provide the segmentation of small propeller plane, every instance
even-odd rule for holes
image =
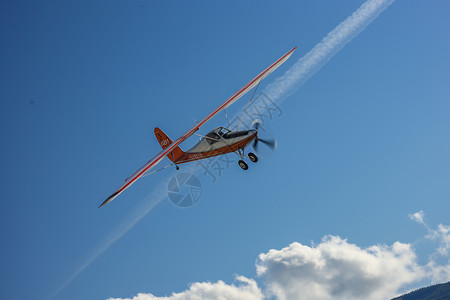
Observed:
[[[100,207],[110,202],[129,187],[140,178],[149,173],[159,163],[167,156],[178,169],[178,165],[189,162],[208,158],[233,152],[237,152],[241,158],[238,163],[243,170],[247,170],[248,166],[244,160],[244,157],[248,157],[252,162],[258,162],[258,157],[252,153],[244,154],[244,150],[253,140],[253,146],[256,150],[259,141],[274,149],[276,143],[271,140],[265,140],[258,137],[258,130],[260,121],[256,120],[252,123],[253,128],[248,130],[234,131],[223,127],[219,127],[209,132],[195,145],[189,150],[185,152],[178,146],[184,141],[193,135],[208,121],[220,112],[224,110],[261,82],[266,77],[286,61],[298,47],[294,47],[243,87],[235,93],[222,104],[179,138],[173,141],[159,128],[155,128],[154,132],[157,139],[163,150],[147,162],[146,164],[125,180],[124,184],[121,186],[102,203]]]

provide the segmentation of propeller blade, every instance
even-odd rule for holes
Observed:
[[[257,148],[258,150],[257,144],[258,146],[258,140],[259,140],[257,137],[255,140],[254,138],[253,144],[254,145],[252,145],[256,153],[257,151],[258,153]]]
[[[258,141],[260,141],[268,146],[272,149],[275,149],[276,147],[276,140],[272,139],[274,140],[267,140],[258,138]]]
[[[272,139],[262,139],[257,136],[253,142],[253,145],[252,145],[256,153],[257,151],[258,153],[258,142],[260,141],[265,144],[271,149],[274,150],[276,147],[276,140]],[[258,131],[262,122],[261,120],[257,119],[255,119],[252,124],[252,128]]]

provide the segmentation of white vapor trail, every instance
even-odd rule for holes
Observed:
[[[384,10],[396,0],[368,0],[361,5],[354,13],[342,22],[334,29],[318,44],[304,56],[297,61],[284,75],[278,78],[272,83],[268,85],[264,92],[268,96],[274,101],[280,104],[284,98],[301,86],[312,76],[320,70],[333,56],[362,31]],[[62,283],[59,287],[48,299],[53,298],[66,287],[84,270],[111,246],[128,232],[158,204],[166,197],[165,190],[158,190],[156,193],[152,193],[150,201],[144,201],[143,207],[139,207],[120,225],[115,229],[98,245],[87,259],[72,274],[69,278]],[[255,107],[253,104],[246,116],[251,116],[256,114],[250,110]],[[165,188],[167,185],[167,180],[158,185]]]
[[[161,187],[167,187],[167,180],[159,185],[159,189],[147,196],[143,203],[134,209],[123,222],[106,236],[84,261],[48,298],[48,300],[54,297],[66,287],[83,271],[112,245],[121,238],[161,202],[166,196],[165,190]]]
[[[352,15],[348,17],[342,22],[325,37],[312,49],[307,54],[302,57],[283,75],[267,86],[264,92],[271,100],[280,104],[288,96],[294,92],[316,73],[337,53],[348,43],[361,32],[373,21],[388,7],[396,0],[368,0],[361,5]]]

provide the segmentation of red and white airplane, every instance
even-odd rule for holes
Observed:
[[[249,167],[243,160],[245,155],[253,162],[258,160],[256,155],[252,153],[244,155],[244,148],[253,141],[255,147],[258,141],[273,147],[275,142],[265,140],[258,138],[258,122],[253,129],[241,131],[232,131],[223,127],[216,128],[207,134],[193,147],[189,150],[185,152],[180,149],[179,145],[194,134],[202,126],[208,121],[220,112],[228,107],[260,83],[260,81],[270,74],[287,60],[297,48],[296,46],[262,72],[218,107],[201,121],[179,138],[173,141],[159,128],[155,128],[154,133],[163,150],[150,160],[142,167],[131,176],[125,180],[124,184],[120,187],[103,202],[100,207],[110,202],[129,187],[140,178],[146,174],[156,166],[166,156],[175,164],[177,169],[179,164],[234,152],[238,152],[241,157],[238,165],[245,170]]]

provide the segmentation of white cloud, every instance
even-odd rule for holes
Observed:
[[[416,254],[410,243],[394,242],[391,246],[380,244],[370,246],[366,248],[361,247],[337,236],[325,236],[319,244],[310,246],[295,242],[286,247],[279,250],[273,249],[259,255],[256,264],[256,272],[261,283],[259,287],[256,280],[240,276],[236,277],[237,284],[227,284],[221,280],[215,283],[205,282],[192,283],[187,290],[182,292],[160,297],[150,294],[141,293],[134,297],[122,300],[204,300],[209,299],[232,300],[237,299],[254,300],[271,299],[288,300],[367,299],[389,299],[404,292],[411,284],[426,281],[433,283],[445,282],[450,280],[450,261],[446,261],[450,252],[450,226],[440,224],[435,230],[429,228],[424,221],[425,213],[421,211],[415,214],[410,215],[411,219],[424,225],[429,231],[427,238],[438,243],[435,251],[426,264],[422,265],[418,263]],[[111,298],[108,300],[121,300],[121,298]],[[439,259],[444,259],[444,263],[438,263]]]
[[[439,224],[437,229],[433,230],[429,229],[429,234],[427,237],[431,239],[435,240],[439,243],[439,247],[437,249],[437,254],[441,255],[442,256],[448,256],[448,255],[450,251],[450,226],[442,225],[444,224]]]
[[[408,215],[410,219],[418,223],[423,225],[425,224],[424,219],[424,213],[422,210],[413,214],[410,214]]]
[[[226,300],[262,300],[264,297],[255,280],[247,278],[243,276],[237,276],[236,279],[238,282],[237,286],[233,284],[229,285],[221,281],[214,283],[207,282],[195,283],[190,286],[188,290],[178,293],[173,293],[172,295],[165,297],[158,297],[151,294],[145,294],[141,293],[130,299],[111,298],[108,300]]]
[[[446,265],[442,265],[438,263],[434,260],[430,260],[432,261],[429,261],[425,268],[427,272],[427,278],[430,278],[432,284],[446,282],[450,281],[450,263],[449,261]]]
[[[440,244],[435,254],[434,255],[448,256],[450,252],[450,226],[448,226],[441,224],[438,225],[437,229],[433,229],[424,221],[425,215],[423,211],[420,211],[413,214],[409,214],[410,219],[422,225],[427,229],[428,233],[429,234],[425,237],[431,240],[435,241]]]
[[[425,269],[427,273],[427,277],[431,279],[431,283],[438,283],[443,282],[450,281],[450,260],[449,256],[450,250],[450,226],[439,224],[436,229],[432,229],[424,220],[425,215],[423,211],[418,211],[420,212],[408,215],[411,219],[422,225],[427,229],[428,233],[426,236],[427,239],[434,241],[437,245],[435,252],[430,255],[429,262],[426,264]]]
[[[417,263],[415,254],[410,245],[396,242],[391,246],[377,245],[363,249],[336,236],[326,236],[319,245],[310,247],[296,242],[280,250],[271,250],[267,253],[260,255],[257,264],[257,274],[265,279],[268,293],[281,300],[288,299],[385,299],[395,295],[398,290],[405,285],[416,281],[423,277],[424,271]]]

